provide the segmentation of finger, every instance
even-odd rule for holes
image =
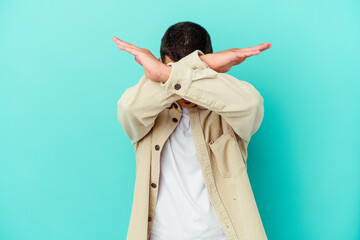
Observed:
[[[258,50],[263,51],[269,49],[271,47],[271,43],[266,42],[265,44],[267,44],[262,48]]]
[[[121,45],[120,43],[118,46],[119,50],[120,49],[128,52],[135,56],[140,52],[136,49],[131,47]]]
[[[264,43],[263,43],[259,45],[251,47],[240,49],[241,50],[246,50],[244,51],[253,50],[258,50],[263,51],[269,48],[269,44],[270,44],[271,47],[271,45],[272,44],[266,42]]]
[[[268,47],[264,50],[268,50],[267,49],[271,48],[272,44],[270,43],[268,43]]]
[[[136,46],[132,44],[121,40],[114,36],[113,35],[113,40],[117,45],[118,43],[118,48],[122,50],[126,51],[134,55],[135,56],[140,52],[141,48]]]
[[[232,52],[232,53],[229,57],[229,61],[237,61],[242,58],[244,58],[257,54],[261,53],[260,52],[259,50],[250,50],[248,51],[236,51]]]
[[[118,37],[113,36],[113,40],[116,44],[129,48],[138,49],[138,50],[141,48],[135,45],[124,41],[117,38]]]
[[[266,42],[264,43],[254,47],[250,47],[249,50],[258,50],[262,51],[266,49],[268,47],[268,43]]]
[[[128,46],[136,46],[132,44],[124,41],[122,40],[121,40],[115,36],[113,36],[112,40],[113,38],[113,40],[116,44],[120,44]]]
[[[267,43],[267,45],[262,49],[259,51],[263,51],[269,49],[271,47],[271,43]]]
[[[254,55],[256,55],[260,54],[260,50],[250,50],[252,51],[248,51],[238,52],[236,60],[234,61],[234,65],[237,65],[245,61],[245,59]]]
[[[236,58],[249,57],[255,55],[256,55],[260,54],[260,50],[251,50],[249,51],[245,51],[237,52],[236,56],[238,57]]]

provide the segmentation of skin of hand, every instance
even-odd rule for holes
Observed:
[[[234,66],[244,62],[246,58],[250,57],[254,55],[258,55],[259,53],[268,49],[273,45],[266,42],[257,46],[246,48],[232,48],[224,51],[213,53],[207,54],[200,56],[200,59],[206,63],[210,68],[220,73],[224,73],[230,70]]]
[[[169,77],[171,72],[171,66],[165,65],[169,62],[174,62],[166,56],[165,63],[162,63],[161,58],[157,59],[149,50],[145,48],[141,48],[137,46],[119,39],[113,35],[113,41],[117,44],[119,49],[126,51],[135,56],[135,60],[144,67],[144,72],[147,77],[151,80],[165,83]],[[273,44],[266,42],[259,45],[251,47],[245,48],[232,48],[224,51],[213,53],[206,54],[199,56],[201,60],[205,62],[209,67],[217,72],[222,73],[229,71],[232,67],[241,63],[245,61],[249,57],[260,54],[260,52],[264,51],[270,48]],[[185,107],[192,107],[191,103],[186,103],[180,100],[180,104]]]
[[[234,48],[219,52],[215,53],[211,53],[200,56],[201,60],[205,62],[209,67],[218,72],[223,73],[229,71],[232,67],[241,63],[245,61],[245,59],[254,55],[258,55],[262,51],[269,49],[271,47],[271,43],[266,42],[257,46],[246,48]],[[166,82],[169,76],[171,71],[171,67],[160,61],[146,48],[141,48],[137,46],[127,42],[121,40],[114,36],[113,41],[117,44],[119,49],[126,51],[135,56],[135,60],[144,67],[144,73],[150,80],[155,81]]]

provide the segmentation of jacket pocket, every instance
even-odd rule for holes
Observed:
[[[243,172],[246,167],[240,148],[237,141],[235,137],[230,134],[225,132],[213,142],[211,141],[209,144],[211,150],[215,156],[215,160],[219,170],[220,175],[225,178],[235,177]]]

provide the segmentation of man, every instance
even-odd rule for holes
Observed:
[[[113,37],[114,42],[118,44],[118,48],[134,55],[137,62],[144,67],[144,74],[138,84],[127,89],[118,101],[118,119],[134,148],[136,155],[136,181],[130,222],[126,240],[196,240],[200,239],[213,240],[258,240],[267,239],[248,178],[246,161],[247,157],[247,147],[251,137],[260,126],[264,115],[263,100],[260,93],[250,84],[224,73],[241,63],[248,57],[255,55],[271,47],[271,43],[264,43],[257,46],[242,49],[234,48],[213,54],[210,37],[204,28],[192,22],[180,22],[170,27],[162,38],[161,49],[161,58],[157,59],[150,51]]]

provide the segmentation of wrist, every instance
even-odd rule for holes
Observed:
[[[199,53],[199,56],[200,60],[206,63],[206,60],[205,62],[206,58],[205,55],[200,55]]]
[[[209,60],[209,55],[211,54],[205,54],[203,55],[199,55],[200,60],[206,64],[207,66],[208,67],[214,70],[215,70],[211,64],[211,62]]]
[[[171,70],[172,69],[171,66],[165,65],[164,65],[163,69],[162,69],[159,81],[163,83],[164,83],[168,80],[170,76]]]

